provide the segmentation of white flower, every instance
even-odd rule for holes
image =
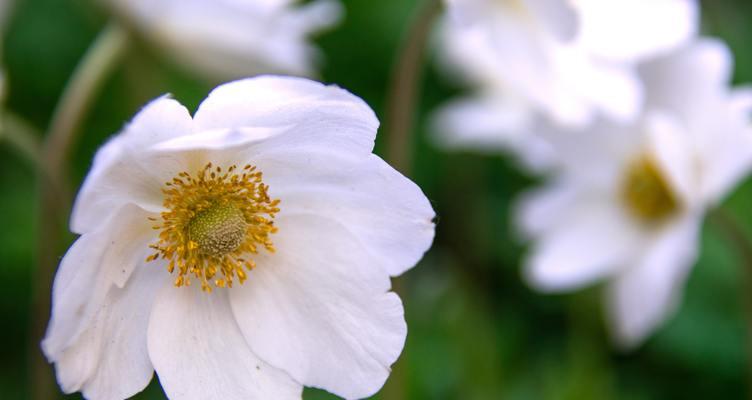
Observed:
[[[167,96],[151,102],[122,132],[100,149],[75,203],[70,227],[80,236],[63,258],[54,283],[52,317],[42,349],[56,366],[58,380],[65,392],[81,391],[89,399],[126,398],[144,389],[155,370],[168,397],[175,399],[300,399],[303,385],[322,388],[348,399],[371,396],[383,385],[404,344],[406,329],[401,301],[390,289],[390,278],[414,266],[433,241],[433,210],[419,188],[372,153],[378,122],[373,112],[362,100],[341,89],[302,79],[265,76],[221,85],[201,104],[193,119],[185,108]]]
[[[684,50],[645,65],[641,71],[648,88],[646,110],[636,123],[622,124],[602,121],[582,132],[554,132],[549,135],[557,150],[559,170],[548,185],[523,199],[519,216],[521,228],[534,242],[526,267],[527,278],[536,289],[549,292],[574,290],[607,279],[606,300],[614,333],[619,344],[627,347],[637,345],[672,314],[680,298],[682,288],[697,253],[699,229],[706,210],[719,202],[748,171],[752,160],[752,134],[749,117],[752,106],[750,92],[728,89],[732,62],[728,49],[720,42],[701,40]]]
[[[146,36],[175,56],[177,62],[211,77],[236,78],[263,73],[275,72],[303,76],[315,75],[314,63],[319,57],[318,50],[306,42],[310,34],[333,25],[341,16],[341,5],[335,0],[319,0],[309,4],[298,6],[295,0],[104,0]]]
[[[585,127],[601,116],[620,121],[630,121],[639,114],[643,99],[643,89],[635,70],[635,64],[679,46],[693,36],[697,26],[697,6],[692,0],[448,0],[448,12],[443,22],[440,38],[442,60],[454,72],[476,89],[474,95],[451,102],[439,111],[434,122],[441,143],[447,146],[489,150],[508,148],[521,151],[523,157],[540,158],[540,141],[534,136],[541,118],[566,127]]]

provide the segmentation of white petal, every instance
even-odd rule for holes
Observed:
[[[492,95],[488,94],[453,101],[440,108],[432,118],[431,131],[435,133],[435,141],[439,146],[449,148],[469,149],[481,152],[497,152],[501,150],[509,151],[519,159],[525,168],[535,171],[545,170],[552,163],[552,148],[538,135],[542,118],[533,110],[530,103],[516,99],[508,95]]]
[[[538,240],[527,259],[525,272],[528,282],[536,289],[547,292],[567,291],[581,288],[618,271],[632,252],[639,248],[639,232],[614,200],[601,195],[602,197],[581,198],[567,209],[560,210],[558,215],[550,222],[551,226],[546,231]]]
[[[114,137],[98,151],[91,169],[76,199],[71,218],[71,230],[80,234],[94,230],[112,211],[129,202],[137,203],[146,209],[155,211],[160,209],[162,200],[161,188],[165,180],[152,165],[143,165],[138,159],[149,145],[171,138],[192,133],[192,122],[188,111],[176,101],[163,96],[145,106],[124,129],[121,133]]]
[[[245,286],[231,291],[231,304],[242,331],[252,348],[262,359],[287,372],[304,385],[322,388],[348,399],[369,397],[381,388],[389,374],[390,367],[402,350],[407,332],[400,300],[394,293],[387,292],[391,282],[379,262],[347,230],[325,218],[302,214],[279,219],[279,232],[273,239],[278,252],[257,257],[257,266],[250,274]]]
[[[76,341],[81,333],[88,327],[93,317],[102,306],[108,292],[114,284],[123,288],[135,267],[142,263],[149,251],[148,244],[155,236],[148,219],[150,215],[134,205],[126,205],[107,220],[103,221],[98,229],[85,234],[78,238],[63,258],[57,272],[53,288],[52,316],[42,345],[45,353],[50,360],[56,359],[59,353]]]
[[[522,194],[518,200],[515,209],[516,225],[522,236],[527,239],[533,239],[542,235],[556,225],[552,222],[559,218],[562,212],[575,205],[582,192],[578,186],[561,180],[554,180],[543,187]]]
[[[709,110],[708,126],[703,130],[700,143],[701,149],[700,155],[703,174],[702,190],[704,198],[715,204],[721,201],[740,181],[748,175],[752,166],[752,125],[750,119],[752,108],[743,94],[732,92],[731,98],[721,103],[717,109]]]
[[[488,87],[511,91],[535,105],[547,105],[558,102],[554,98],[561,97],[552,66],[554,59],[552,39],[545,29],[531,21],[525,11],[521,12],[515,4],[477,1],[475,2],[459,2],[449,10],[451,16],[458,15],[456,19],[446,18],[441,35],[443,62],[452,69],[454,73],[459,72],[472,82]],[[572,104],[570,108],[576,109],[580,104]]]
[[[178,65],[202,74],[209,78],[233,79],[263,73],[276,72],[297,75],[311,75],[319,54],[318,50],[308,42],[307,36],[314,32],[330,26],[338,21],[342,13],[339,2],[323,0],[300,6],[290,1],[240,1],[234,0],[216,1],[194,0],[110,0],[113,6],[119,9],[118,14],[131,18],[130,25],[140,29],[174,58]]]
[[[217,87],[200,106],[195,116],[195,122],[198,130],[233,129],[244,127],[285,128],[289,131],[295,131],[299,141],[307,143],[327,140],[326,145],[336,145],[344,151],[359,153],[371,153],[378,125],[378,121],[369,106],[357,97],[344,90],[334,86],[326,86],[317,82],[299,78],[263,76],[233,82]]]
[[[291,13],[290,25],[295,31],[307,34],[333,26],[343,17],[344,10],[341,4],[336,0],[318,0],[302,5],[296,9],[296,13]]]
[[[66,393],[81,391],[87,399],[122,399],[130,397],[144,389],[152,378],[153,370],[147,351],[147,327],[153,301],[158,289],[168,279],[164,270],[154,265],[141,265],[128,285],[122,289],[113,288],[95,314],[91,324],[80,336],[76,343],[66,349],[56,357],[56,367],[59,383]]]
[[[608,289],[608,306],[614,335],[619,344],[625,347],[633,347],[639,344],[675,311],[688,273],[696,258],[699,238],[700,216],[689,216],[666,228],[646,250],[644,257],[633,267],[625,270]]]
[[[730,103],[731,108],[735,111],[744,113],[748,115],[752,107],[752,86],[746,85],[737,87],[732,90],[730,96],[731,96]]]
[[[238,127],[240,128],[208,130],[192,135],[179,137],[161,142],[156,144],[149,149],[167,155],[171,152],[184,152],[196,150],[218,150],[233,149],[250,146],[255,143],[283,133],[289,129],[288,127],[275,127],[271,128],[263,127]]]
[[[571,126],[583,126],[592,121],[594,117],[592,109],[586,114],[580,111],[576,113],[572,110],[572,102],[585,103],[579,107],[589,107],[600,111],[612,118],[622,122],[634,119],[640,110],[643,100],[642,85],[636,73],[629,68],[619,65],[613,65],[595,62],[582,49],[575,46],[557,48],[556,71],[556,83],[561,86],[561,94],[552,105],[555,114],[558,120]]]
[[[752,162],[750,119],[750,102],[745,90],[731,90],[729,86],[733,63],[732,54],[724,43],[710,39],[703,39],[681,52],[646,65],[643,69],[643,75],[651,86],[650,101],[653,107],[668,111],[681,118],[695,146],[698,160],[696,168],[702,184],[702,198],[714,203],[720,201],[748,171]]]
[[[606,191],[614,190],[621,180],[625,167],[638,155],[644,152],[645,130],[641,124],[616,124],[604,119],[600,119],[585,129],[566,130],[554,125],[544,126],[540,129],[540,135],[552,148],[552,163],[556,168],[552,170],[566,177],[567,183]]]
[[[192,133],[192,121],[189,111],[181,104],[168,96],[162,96],[146,104],[125,127],[118,136],[122,138],[124,146],[130,150],[136,152],[148,146],[162,141]]]
[[[533,135],[530,129],[534,119],[533,111],[528,103],[521,101],[516,101],[507,96],[477,96],[453,101],[443,106],[434,117],[432,123],[433,130],[437,135],[437,140],[442,146],[450,147],[471,148],[483,151],[498,151],[498,149],[507,147],[520,136]]]
[[[560,0],[526,0],[525,3],[533,16],[539,21],[553,34],[561,41],[568,41],[573,39],[578,31],[580,22],[576,11],[570,3]]]
[[[630,55],[629,63],[615,62],[610,58],[623,56],[611,53],[599,54],[602,46],[611,51],[612,41],[601,42],[603,36],[626,40],[635,34],[634,26],[639,26],[644,18],[640,13],[653,6],[644,0],[602,0],[609,5],[603,6],[596,0],[532,0],[520,1],[467,0],[449,2],[448,18],[443,21],[440,42],[442,46],[442,60],[454,74],[476,86],[511,93],[527,101],[529,105],[560,125],[578,128],[593,123],[600,114],[619,121],[633,121],[641,110],[644,100],[643,86],[636,72]],[[664,22],[673,11],[682,10],[689,14],[694,8],[687,5],[688,0],[657,0],[661,7],[654,23],[658,28],[646,36],[651,40],[637,39],[628,43],[633,46],[628,51],[643,57],[672,49],[687,39],[694,25],[674,27]],[[578,36],[578,20],[594,20],[585,32]],[[652,34],[668,25],[673,29],[663,29],[668,33],[657,38],[661,43],[655,43]],[[600,24],[601,14],[615,21],[611,23]],[[625,9],[625,15],[610,12],[613,7]],[[572,7],[583,15],[578,18]],[[635,1],[642,5],[634,6]]]
[[[581,16],[580,42],[592,53],[615,62],[633,62],[642,60],[679,47],[695,35],[699,24],[699,12],[697,2],[693,0],[574,0],[574,4]]]
[[[170,282],[160,289],[151,314],[148,331],[148,351],[162,386],[169,398],[185,400],[193,399],[254,400],[278,399],[283,400],[291,399],[300,400],[302,395],[302,386],[293,381],[288,375],[262,361],[252,352],[240,333],[227,298],[228,290],[216,290],[210,294],[201,292],[199,285],[177,288]]]
[[[378,258],[383,269],[391,275],[396,276],[413,267],[431,245],[434,235],[433,219],[435,214],[428,200],[419,187],[374,155],[356,159],[336,155],[316,149],[291,151],[281,147],[268,148],[263,145],[256,149],[258,156],[251,158],[264,174],[264,180],[270,187],[270,195],[281,200],[281,215],[304,213],[318,215],[338,222],[353,235],[374,257]]]
[[[708,105],[717,102],[722,93],[727,90],[733,63],[733,57],[727,46],[718,40],[704,38],[679,51],[645,64],[641,68],[641,74],[648,89],[647,104],[649,108],[667,111],[687,120],[692,129],[695,118],[707,116]]]
[[[451,18],[453,23],[458,23],[463,25],[471,24],[485,12],[484,7],[488,7],[489,1],[485,0],[444,0],[445,5],[447,8],[447,15]]]
[[[697,177],[695,153],[689,133],[673,118],[669,114],[654,113],[647,116],[648,142],[649,149],[656,158],[661,170],[665,174],[671,189],[680,199],[683,207],[694,207],[700,198],[700,183]]]

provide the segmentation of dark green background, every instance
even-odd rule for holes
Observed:
[[[510,223],[510,206],[519,192],[535,184],[536,179],[517,170],[508,158],[462,153],[447,154],[432,148],[425,129],[416,129],[414,178],[424,190],[439,214],[436,243],[421,264],[402,278],[409,331],[407,344],[381,399],[743,399],[747,392],[745,311],[742,303],[743,273],[734,249],[710,223],[704,231],[700,261],[692,273],[681,309],[643,348],[627,354],[613,351],[605,331],[598,287],[564,297],[533,294],[520,280],[520,261],[525,249],[515,238]],[[107,16],[90,1],[19,0],[4,39],[3,58],[8,79],[7,108],[32,122],[40,131],[44,130],[63,87],[80,57],[106,22]],[[0,374],[0,399],[21,399],[29,397],[28,350],[37,348],[29,343],[31,289],[34,272],[37,215],[36,180],[33,166],[7,146],[0,145]],[[328,59],[322,73],[325,81],[339,84],[367,100],[383,121],[389,74],[400,39],[417,5],[417,0],[346,0],[347,17],[341,25],[317,39]],[[146,45],[136,43],[97,99],[87,120],[72,170],[78,185],[86,172],[96,148],[121,127],[146,101],[168,91],[193,110],[215,83],[201,81],[166,61]],[[703,3],[704,31],[727,40],[737,56],[736,82],[752,82],[752,3],[746,0]],[[416,117],[422,127],[430,110],[460,91],[428,64],[420,110]],[[752,185],[744,184],[724,206],[752,233]],[[159,399],[164,397],[155,379],[139,399]],[[325,393],[306,389],[305,399],[332,398]],[[384,150],[382,134],[376,151]]]

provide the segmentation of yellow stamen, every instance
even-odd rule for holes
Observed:
[[[659,223],[676,212],[679,208],[679,202],[655,161],[650,156],[642,156],[634,161],[628,168],[621,189],[621,193],[626,207],[633,216],[647,223]]]
[[[148,257],[147,262],[161,258],[169,261],[166,269],[171,273],[178,271],[175,286],[190,286],[191,275],[200,281],[203,290],[210,293],[212,289],[211,283],[220,288],[231,287],[236,275],[241,284],[248,278],[245,269],[250,270],[255,267],[255,262],[242,258],[247,254],[257,254],[259,247],[275,252],[270,235],[277,232],[273,219],[279,211],[279,199],[272,200],[268,194],[269,187],[262,182],[262,173],[253,166],[247,165],[239,171],[234,165],[225,171],[209,163],[194,176],[184,171],[165,184],[163,191],[165,197],[163,205],[168,211],[161,213],[161,223],[153,228],[160,230],[158,242],[149,246],[157,251]],[[219,272],[222,276],[214,279]]]

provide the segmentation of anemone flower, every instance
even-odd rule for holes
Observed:
[[[192,116],[181,104],[165,96],[150,103],[118,134],[100,149],[75,202],[70,228],[80,236],[63,258],[54,282],[53,313],[42,349],[55,366],[59,383],[65,392],[81,391],[89,399],[127,398],[142,390],[156,373],[169,399],[300,399],[303,386],[319,387],[348,399],[371,396],[383,385],[404,345],[407,330],[399,297],[390,290],[390,278],[414,266],[431,244],[434,234],[433,209],[419,188],[372,153],[378,122],[372,110],[360,99],[342,89],[299,78],[263,76],[225,84],[215,89]]]
[[[706,211],[718,203],[748,172],[752,159],[752,132],[749,119],[752,103],[749,91],[730,89],[731,55],[723,43],[707,39],[645,65],[640,71],[648,89],[645,112],[635,123],[623,124],[602,121],[581,132],[553,132],[548,135],[556,150],[558,168],[547,185],[523,198],[519,218],[521,228],[534,243],[526,264],[526,276],[533,287],[545,292],[571,291],[601,281],[606,281],[606,302],[613,332],[618,344],[627,347],[638,345],[676,310],[685,281],[697,256],[700,228]]]

